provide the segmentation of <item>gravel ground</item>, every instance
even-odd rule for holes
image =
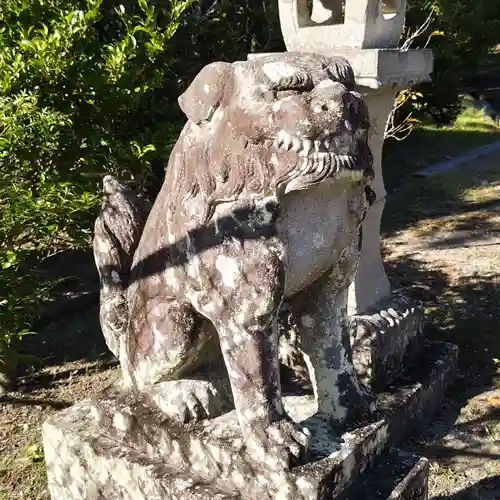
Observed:
[[[408,293],[424,303],[427,317],[427,333],[430,337],[457,343],[461,349],[459,378],[450,391],[439,416],[423,437],[408,443],[408,447],[432,460],[431,499],[500,499],[500,335],[499,330],[500,272],[500,156],[489,156],[436,177],[407,183],[388,197],[383,226],[387,270],[394,283],[407,289]],[[108,354],[99,330],[97,307],[86,307],[46,328],[33,339],[32,350],[42,357],[42,368],[35,369],[21,378],[17,389],[0,399],[0,500],[48,500],[40,430],[41,423],[50,414],[102,389],[119,377],[116,365]]]

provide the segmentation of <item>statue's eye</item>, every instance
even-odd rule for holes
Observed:
[[[295,96],[301,94],[301,91],[297,90],[284,90],[282,91],[277,91],[276,94],[276,98],[279,99],[283,99],[288,97]]]

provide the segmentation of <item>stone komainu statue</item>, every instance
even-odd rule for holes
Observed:
[[[360,246],[360,225],[367,207],[366,189],[373,176],[371,154],[367,143],[369,126],[368,111],[360,95],[354,92],[354,73],[346,60],[306,54],[287,53],[264,56],[247,62],[213,63],[203,69],[178,101],[188,120],[171,154],[163,186],[146,221],[126,187],[108,175],[104,181],[105,200],[95,228],[94,249],[101,280],[101,325],[109,347],[120,359],[125,387],[151,398],[168,416],[187,420],[213,417],[222,411],[220,390],[203,367],[212,359],[222,355],[239,423],[249,451],[258,454],[275,450],[285,463],[305,451],[309,432],[291,420],[284,411],[278,362],[277,314],[283,299],[289,303],[300,331],[300,344],[321,414],[338,422],[349,418],[372,401],[354,373],[347,323],[347,289],[356,271]]]

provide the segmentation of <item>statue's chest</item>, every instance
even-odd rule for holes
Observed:
[[[285,245],[287,258],[287,281],[285,293],[287,297],[294,295],[305,288],[316,280],[333,266],[342,255],[344,249],[358,239],[359,231],[359,219],[364,207],[364,195],[335,191],[328,184],[317,186],[301,192],[294,193],[284,198],[281,206],[282,214],[279,221],[278,228],[281,238]]]

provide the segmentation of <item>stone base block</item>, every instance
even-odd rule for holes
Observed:
[[[337,500],[428,500],[429,463],[426,458],[395,449],[393,449],[380,460],[375,468],[364,476],[351,487],[346,490]]]
[[[359,377],[376,391],[385,390],[393,381],[397,379],[408,365],[417,357],[423,341],[423,325],[424,317],[423,310],[401,294],[394,294],[375,308],[365,314],[351,316],[352,330],[351,336],[353,349],[353,360]]]
[[[311,450],[308,463],[289,470],[278,469],[271,456],[257,464],[247,456],[234,411],[212,420],[184,426],[166,420],[145,401],[133,400],[131,396],[110,388],[94,399],[88,399],[49,418],[42,427],[49,488],[53,500],[200,500],[209,498],[263,500],[329,500],[336,497],[359,476],[374,465],[375,461],[387,448],[426,421],[440,403],[444,391],[453,375],[457,358],[457,348],[453,345],[433,342],[425,345],[419,363],[419,370],[406,373],[401,384],[378,396],[378,411],[369,421],[359,422],[349,428],[336,430],[316,415],[316,405],[311,395],[285,396],[285,405],[291,417],[308,427],[312,434]]]

